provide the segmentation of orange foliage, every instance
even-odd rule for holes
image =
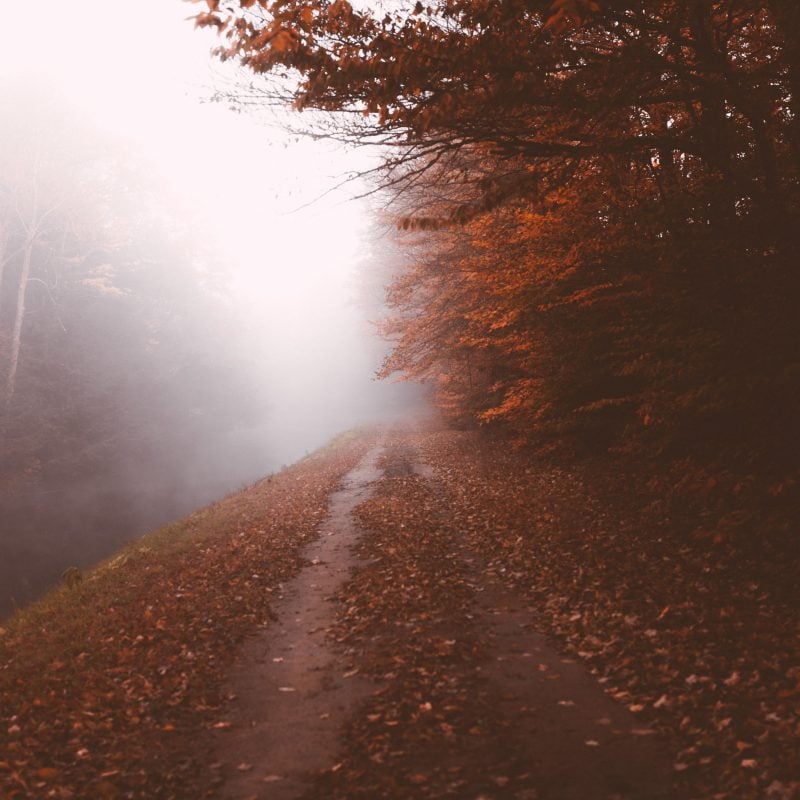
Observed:
[[[225,26],[225,56],[237,58],[260,74],[297,75],[293,89],[296,106],[352,113],[336,116],[337,136],[387,146],[384,185],[409,200],[398,224],[411,243],[409,267],[389,291],[396,314],[385,326],[397,345],[383,370],[432,381],[447,412],[460,421],[506,427],[519,439],[565,450],[659,457],[664,463],[701,465],[717,477],[757,475],[760,497],[784,498],[768,488],[787,485],[798,468],[800,364],[796,321],[800,284],[796,269],[800,207],[800,13],[794,0],[715,0],[693,3],[572,0],[445,0],[375,12],[343,2],[264,2],[262,15],[242,15],[242,2],[222,0],[215,13]],[[276,30],[291,32],[293,46],[274,45]]]

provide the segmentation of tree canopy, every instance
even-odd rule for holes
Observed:
[[[789,3],[719,2],[696,0],[648,3],[508,0],[498,3],[458,0],[376,10],[346,2],[228,2],[212,0],[197,23],[218,26],[227,43],[219,50],[225,58],[238,58],[256,73],[287,76],[295,106],[343,113],[340,132],[361,141],[389,143],[402,148],[388,157],[389,164],[420,163],[418,169],[466,150],[494,160],[491,171],[470,169],[460,180],[474,179],[486,203],[517,196],[541,199],[556,187],[607,160],[658,173],[663,184],[705,176],[724,196],[716,199],[719,214],[745,196],[750,203],[779,204],[797,181],[797,79],[800,62],[795,61],[797,14]]]
[[[384,327],[397,344],[384,369],[433,382],[441,405],[458,420],[506,427],[522,441],[573,451],[635,453],[665,458],[703,487],[721,485],[741,494],[758,474],[762,495],[786,498],[798,485],[800,362],[796,321],[800,284],[796,269],[800,139],[800,11],[791,0],[502,0],[438,0],[429,4],[210,0],[196,21],[221,31],[221,57],[236,59],[267,81],[262,95],[329,114],[329,136],[385,149],[380,181],[408,246],[408,265],[389,291],[395,314]]]

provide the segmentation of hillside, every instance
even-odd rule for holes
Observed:
[[[685,533],[685,520],[667,519],[631,476],[598,474],[589,463],[566,468],[468,432],[427,427],[350,433],[296,465],[138,542],[87,575],[76,589],[61,588],[6,623],[0,638],[0,796],[12,798],[234,798],[514,798],[518,800],[717,798],[790,800],[799,795],[800,642],[793,563],[786,552],[745,560],[732,541],[714,547]]]

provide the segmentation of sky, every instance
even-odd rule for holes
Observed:
[[[231,73],[208,55],[216,40],[209,31],[195,29],[189,18],[203,7],[178,0],[83,0],[79,3],[40,0],[5,4],[0,35],[0,68],[4,74],[38,75],[99,128],[126,140],[154,166],[231,265],[235,297],[254,337],[248,344],[262,360],[265,378],[275,387],[273,421],[282,459],[288,460],[321,443],[328,435],[379,408],[400,402],[399,389],[371,380],[381,355],[357,301],[359,277],[355,266],[364,264],[365,207],[349,198],[361,188],[355,185],[327,194],[348,170],[368,164],[363,156],[306,139],[298,141],[246,114],[236,113],[224,103],[207,103],[214,86],[230,79]]]
[[[17,3],[4,8],[0,56],[3,72],[38,73],[100,128],[127,139],[155,164],[177,193],[191,199],[198,212],[213,220],[215,236],[221,239],[231,257],[253,268],[253,254],[258,248],[275,261],[329,262],[328,272],[346,270],[358,245],[359,219],[363,210],[339,195],[300,214],[286,213],[313,200],[330,188],[353,161],[352,156],[309,141],[293,142],[273,128],[266,128],[251,117],[231,111],[225,104],[206,102],[216,86],[230,79],[231,71],[209,56],[216,40],[209,30],[196,30],[190,18],[201,6],[177,0],[87,0],[67,4],[60,0],[40,0],[34,4]],[[316,229],[313,238],[303,234],[310,225]]]

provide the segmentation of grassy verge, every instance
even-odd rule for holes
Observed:
[[[149,534],[90,571],[75,589],[59,588],[5,622],[0,637],[0,797],[113,798],[156,798],[200,796],[198,786],[207,785],[202,755],[192,751],[192,737],[201,727],[215,724],[224,668],[241,638],[270,621],[269,597],[274,588],[301,567],[300,549],[315,533],[326,512],[328,496],[371,444],[368,431],[347,433],[297,464],[191,516]]]

